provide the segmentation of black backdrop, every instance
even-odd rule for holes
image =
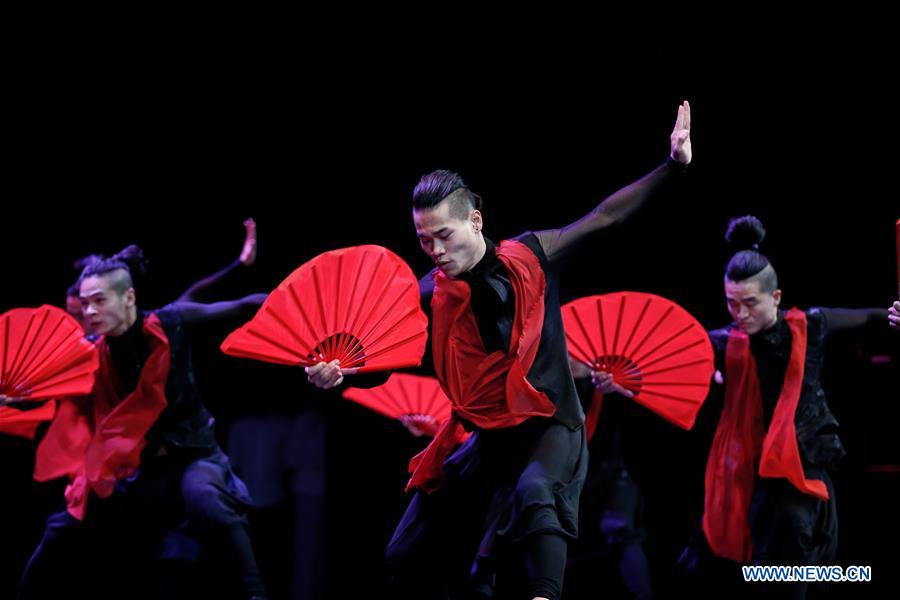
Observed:
[[[390,42],[375,35],[357,41],[291,42],[284,38],[190,43],[172,49],[162,41],[126,53],[86,40],[83,53],[26,46],[18,56],[6,125],[0,308],[62,302],[74,257],[139,243],[152,263],[140,295],[143,306],[157,306],[177,296],[189,283],[234,259],[240,243],[242,218],[255,216],[261,231],[258,264],[235,293],[270,289],[300,263],[327,249],[360,243],[380,243],[402,255],[419,275],[430,268],[412,232],[408,197],[419,175],[435,168],[458,170],[485,200],[485,232],[496,241],[526,229],[559,226],[577,218],[605,196],[663,161],[677,105],[684,97],[692,103],[695,158],[687,183],[584,251],[563,278],[564,301],[588,293],[627,289],[653,292],[675,299],[711,328],[726,323],[720,276],[727,256],[721,236],[729,217],[752,212],[770,231],[765,247],[779,271],[787,306],[887,306],[897,294],[893,225],[900,213],[895,192],[898,128],[891,42],[875,32],[855,31],[860,41],[802,28],[738,33],[725,26],[691,34],[674,27],[653,35],[633,36],[606,25],[602,31],[574,33],[558,43],[523,33],[514,46],[496,42],[492,28],[426,43],[427,30]],[[888,588],[889,566],[897,557],[897,475],[872,474],[865,467],[900,461],[896,443],[897,341],[886,334],[834,341],[828,365],[830,402],[843,425],[850,458],[837,477],[842,525],[841,565],[874,564],[876,583],[853,587],[853,593],[873,596]],[[406,500],[401,493],[406,459],[421,445],[397,426],[336,398],[297,386],[297,402],[320,402],[328,418],[327,584],[336,597],[380,590],[384,575],[380,554]],[[649,419],[642,443],[648,456],[664,450],[647,476],[648,548],[659,590],[667,590],[672,562],[691,527],[702,480],[702,457],[685,434]],[[51,493],[29,482],[31,446],[18,440],[1,439],[4,515],[14,515],[0,543],[0,596],[7,598],[37,537]],[[253,403],[254,369],[237,367],[241,394],[229,394],[222,374],[235,364],[215,354],[225,331],[217,331],[198,347],[198,370],[210,405],[226,428],[238,402]],[[851,587],[826,588],[827,597],[848,593]],[[890,362],[872,363],[872,355],[887,355]]]

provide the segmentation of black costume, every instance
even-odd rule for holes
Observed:
[[[223,573],[236,578],[232,588],[239,587],[244,597],[264,596],[247,530],[246,511],[250,500],[245,485],[234,475],[214,436],[214,419],[204,407],[194,377],[189,336],[192,327],[217,320],[242,316],[256,309],[265,297],[251,295],[241,300],[207,305],[186,302],[171,304],[153,313],[161,324],[170,349],[168,377],[165,383],[166,406],[146,435],[138,471],[126,479],[118,479],[114,493],[103,499],[92,493],[83,522],[65,510],[50,516],[41,542],[24,573],[20,594],[22,598],[46,598],[47,587],[60,586],[69,589],[86,582],[93,589],[104,589],[106,560],[176,558],[199,550],[191,540],[202,539],[205,550],[222,555]],[[133,326],[121,336],[106,339],[117,391],[123,397],[135,389],[151,350],[142,328],[150,313],[139,315]],[[86,558],[87,547],[105,552],[81,566],[77,562]],[[61,573],[74,566],[82,581],[64,578]]]
[[[412,597],[431,598],[443,584],[455,591],[474,588],[484,594],[513,598],[543,596],[556,600],[561,594],[567,542],[577,536],[579,499],[587,467],[587,459],[582,410],[570,369],[559,301],[559,276],[564,263],[590,235],[610,224],[600,206],[581,220],[561,229],[525,233],[512,240],[524,245],[536,258],[546,282],[543,295],[544,313],[537,352],[527,376],[528,383],[551,399],[556,411],[549,417],[532,417],[513,427],[487,429],[462,422],[474,434],[443,463],[444,484],[433,493],[416,492],[389,545],[386,555],[401,582],[406,582]],[[508,270],[496,255],[498,247],[488,240],[485,255],[475,267],[457,278],[471,289],[470,305],[485,352],[509,352],[511,329],[518,309]],[[642,179],[615,194],[611,199],[624,205],[638,204],[657,191],[683,169],[671,160]],[[436,274],[435,270],[420,281],[423,309],[430,313]],[[429,317],[430,328],[434,323],[434,314]]]

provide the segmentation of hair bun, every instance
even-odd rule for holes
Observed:
[[[146,273],[147,262],[141,249],[137,245],[131,244],[111,257],[111,260],[120,261],[126,264],[133,275],[142,275]]]
[[[751,215],[731,219],[726,234],[726,241],[735,247],[738,251],[751,249],[758,250],[759,244],[765,239],[766,231],[761,221],[757,218]]]

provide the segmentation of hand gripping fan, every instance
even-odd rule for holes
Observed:
[[[0,316],[0,395],[27,400],[86,395],[91,392],[99,362],[94,346],[84,338],[84,333],[80,325],[69,315],[59,308],[45,305],[35,309],[21,308],[11,310]]]
[[[688,312],[669,300],[651,294],[635,292],[619,292],[580,298],[563,306],[562,311],[569,351],[573,357],[593,369],[612,373],[614,381],[635,394],[633,399],[681,428],[690,429],[707,394],[714,369],[713,350],[706,331]]]
[[[419,365],[424,352],[427,335],[427,318],[420,306],[418,283],[408,265],[392,252],[380,246],[364,245],[326,252],[299,267],[273,291],[252,320],[228,336],[221,347],[226,354],[269,362],[303,366],[339,360],[341,369],[355,368],[360,372],[388,370]]]
[[[342,393],[344,397],[382,414],[389,418],[398,419],[411,418],[417,427],[432,437],[444,422],[451,416],[451,403],[436,378],[399,373],[394,373],[385,384],[370,389],[348,388]]]

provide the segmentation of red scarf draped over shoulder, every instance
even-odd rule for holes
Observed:
[[[452,413],[427,448],[410,461],[411,478],[406,489],[420,488],[429,493],[437,489],[443,482],[442,468],[444,460],[465,435],[460,417],[482,429],[508,428],[517,425],[531,417],[549,417],[555,413],[556,407],[546,394],[537,390],[526,380],[537,353],[544,321],[544,298],[546,279],[537,257],[527,246],[517,241],[503,241],[495,251],[508,272],[515,299],[515,315],[512,323],[509,352],[497,351],[488,354],[485,350],[470,303],[472,291],[465,282],[449,278],[439,271],[435,275],[435,287],[432,299],[432,345],[435,371],[443,389],[452,402]]]
[[[759,378],[748,335],[735,328],[730,331],[726,351],[726,378],[725,401],[708,460],[705,478],[705,503],[703,529],[713,554],[739,562],[750,562],[753,549],[749,521],[749,511],[756,473],[761,477],[785,478],[800,491],[826,501],[830,495],[823,481],[806,479],[797,442],[795,416],[802,389],[807,343],[807,321],[804,313],[794,307],[784,316],[791,332],[791,353],[783,384],[768,431],[764,432],[763,404]]]
[[[151,312],[143,321],[143,334],[149,342],[150,354],[143,367],[135,390],[122,399],[117,387],[117,379],[111,360],[109,348],[105,336],[97,342],[100,364],[92,396],[61,400],[55,418],[38,448],[34,478],[40,482],[67,475],[71,482],[66,489],[67,510],[75,518],[83,521],[90,490],[102,498],[112,495],[117,479],[131,476],[140,465],[140,455],[146,445],[145,436],[167,405],[165,391],[170,365],[169,341],[157,316]]]

